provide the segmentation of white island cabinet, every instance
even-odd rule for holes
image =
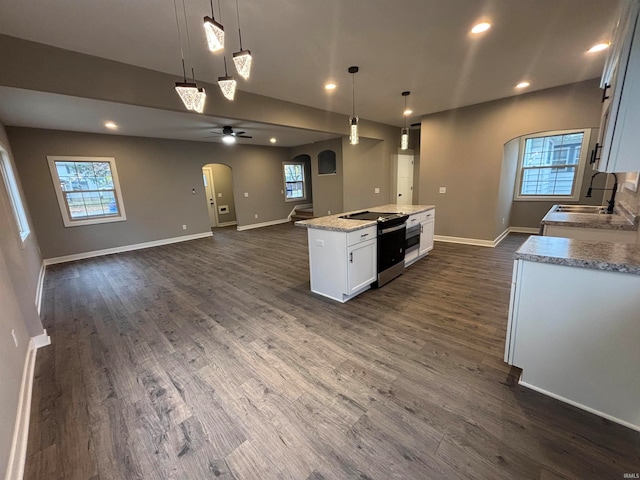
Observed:
[[[346,301],[368,289],[377,277],[377,252],[376,227],[372,226],[350,232],[346,232],[309,228],[308,232],[310,267],[310,275],[311,291],[342,302]]]
[[[516,251],[504,361],[522,369],[520,384],[636,430],[640,430],[640,298],[640,247],[635,245],[551,237],[531,237]]]
[[[424,257],[433,247],[433,231],[435,215],[435,205],[408,205],[388,204],[360,210],[295,222],[297,226],[304,227],[308,229],[308,243],[311,291],[343,303],[371,288],[372,284],[378,280],[377,263],[378,256],[377,231],[378,223],[374,220],[346,219],[345,215],[364,211],[384,213],[401,213],[409,216],[408,226],[421,224],[420,246],[417,254]]]

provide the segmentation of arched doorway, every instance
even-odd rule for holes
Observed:
[[[211,163],[202,167],[203,179],[211,228],[237,225],[233,186],[232,168],[223,164]]]

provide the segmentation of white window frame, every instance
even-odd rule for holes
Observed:
[[[30,228],[25,209],[23,200],[18,185],[8,151],[0,144],[0,174],[6,189],[16,225],[22,243],[23,245],[30,234]]]
[[[296,202],[305,201],[307,198],[307,183],[305,171],[305,162],[283,162],[283,172],[284,188],[285,202]],[[302,172],[303,193],[303,197],[293,198],[287,198],[287,191],[286,168],[289,165],[297,165],[301,166]]]
[[[99,224],[122,221],[126,221],[126,215],[114,157],[94,157],[72,156],[47,156],[51,175],[59,206],[63,221],[65,227],[70,227]],[[119,211],[119,215],[107,216],[99,216],[82,219],[72,219],[70,216],[64,194],[61,187],[55,163],[60,161],[79,162],[109,162],[114,185],[114,192]]]
[[[579,201],[580,197],[585,166],[587,162],[588,148],[590,143],[591,129],[574,129],[570,130],[561,130],[541,132],[520,137],[516,178],[514,196],[514,201]],[[580,153],[580,158],[576,167],[576,171],[572,191],[570,195],[521,195],[521,187],[522,189],[524,152],[526,140],[533,138],[546,137],[559,135],[576,134],[582,132],[583,136]]]

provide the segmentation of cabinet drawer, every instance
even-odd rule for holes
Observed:
[[[428,211],[414,214],[410,216],[407,222],[407,228],[412,226],[430,219],[434,218],[435,214],[435,210],[430,210]]]
[[[347,233],[347,247],[361,242],[370,240],[375,239],[377,235],[376,226],[372,226],[364,229],[360,229],[352,232]]]

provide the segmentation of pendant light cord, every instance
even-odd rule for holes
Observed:
[[[404,110],[403,114],[404,118],[404,127],[406,130],[407,126],[407,116],[406,112],[407,108],[407,96],[409,95],[405,95],[404,98]]]
[[[177,4],[176,0],[174,0],[174,8],[176,21],[177,31],[179,43],[181,57],[182,61],[183,77],[185,84],[186,82],[186,72],[185,67],[184,54],[182,46],[180,31],[178,16],[177,8]]]
[[[238,0],[236,0],[236,9],[237,15],[238,29],[239,35],[240,51],[244,50],[243,49],[242,45],[242,41],[241,30],[239,13]]]
[[[355,73],[356,72],[352,73],[352,117],[355,117]]]
[[[182,0],[184,17],[185,21],[185,25],[187,41],[187,46],[189,59],[191,60],[192,74],[193,81],[195,84],[195,78],[191,50],[190,41],[186,11],[185,0]]]
[[[215,21],[214,9],[213,4],[213,0],[210,0],[211,10],[212,19]]]

